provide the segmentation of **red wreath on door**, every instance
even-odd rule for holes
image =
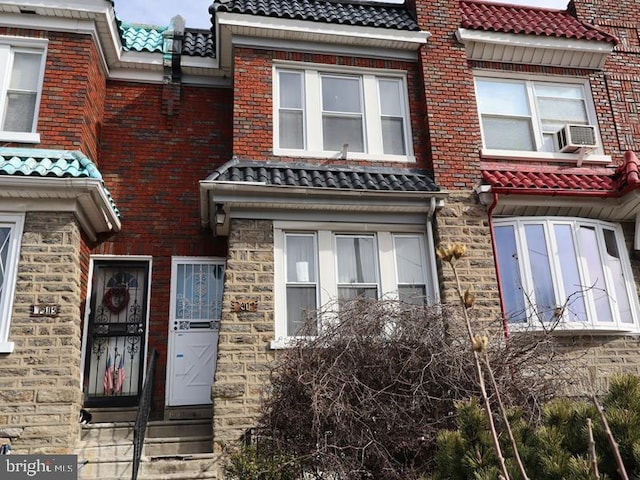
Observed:
[[[103,297],[103,303],[108,310],[115,314],[119,313],[125,309],[130,301],[130,297],[128,289],[122,285],[108,288]]]

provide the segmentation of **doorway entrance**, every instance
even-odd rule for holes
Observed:
[[[120,260],[94,260],[91,284],[90,312],[88,317],[83,387],[85,400],[84,405],[90,407],[136,406],[139,393],[142,387],[144,363],[146,351],[147,300],[150,265],[148,261],[130,261]]]
[[[169,324],[169,334],[166,403],[169,407],[211,404],[211,389],[215,372],[224,280],[224,259],[193,257],[173,257],[172,262],[171,305]]]

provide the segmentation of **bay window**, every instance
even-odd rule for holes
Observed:
[[[638,325],[637,302],[633,278],[621,228],[616,224],[595,220],[557,217],[545,218],[527,217],[496,219],[494,223],[494,236],[505,314],[510,324],[537,327],[544,326],[577,329],[623,330],[636,330]]]

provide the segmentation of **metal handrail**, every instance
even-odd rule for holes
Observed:
[[[158,354],[155,349],[150,352],[147,367],[145,379],[141,395],[136,419],[134,429],[133,445],[134,449],[132,467],[132,475],[131,480],[137,480],[141,457],[144,444],[145,434],[153,396],[154,372]]]

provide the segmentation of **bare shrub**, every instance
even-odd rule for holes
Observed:
[[[315,472],[315,478],[348,478],[405,479],[418,478],[431,470],[436,438],[439,429],[454,427],[455,401],[479,397],[477,376],[467,334],[458,309],[407,304],[395,301],[375,301],[355,300],[340,303],[338,314],[335,309],[319,313],[323,325],[319,335],[302,340],[283,352],[272,373],[270,389],[264,400],[264,412],[259,424],[260,445],[263,452],[282,452],[300,459],[308,472]],[[554,362],[555,349],[553,338],[545,334],[520,336],[507,344],[500,332],[490,337],[488,356],[504,403],[508,406],[517,405],[527,420],[535,422],[539,416],[541,403],[562,389],[559,384],[566,381],[562,362]]]

